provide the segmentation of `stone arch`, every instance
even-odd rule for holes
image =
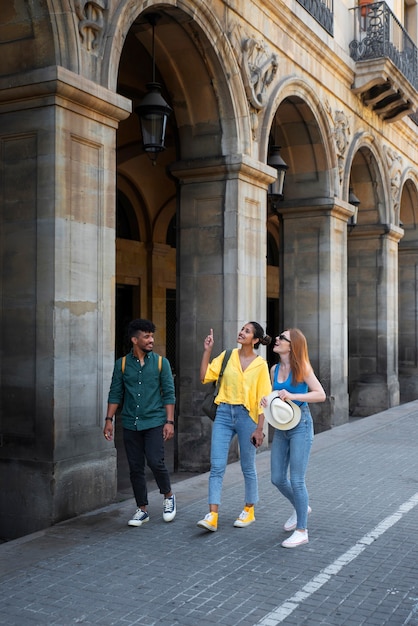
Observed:
[[[282,155],[289,167],[286,177],[286,200],[295,200],[308,197],[333,197],[338,194],[337,171],[338,171],[335,147],[332,140],[333,134],[328,113],[313,88],[305,81],[289,76],[277,85],[265,113],[259,151],[259,160],[266,160],[275,122],[279,117],[279,130],[275,139],[282,147]],[[302,150],[304,158],[300,159]],[[299,141],[303,136],[302,145]],[[298,183],[303,183],[300,188]],[[308,179],[310,184],[306,185]]]
[[[393,214],[390,197],[389,184],[386,169],[383,162],[383,151],[376,141],[375,137],[367,133],[359,133],[355,135],[348,149],[343,186],[343,197],[348,201],[350,187],[352,187],[355,194],[360,200],[357,222],[366,225],[389,224],[395,222],[392,218]]]
[[[143,47],[149,52],[151,48],[151,30],[140,26],[147,12],[156,12],[162,16],[155,31],[159,73],[169,95],[179,133],[180,144],[185,145],[192,134],[204,130],[195,143],[197,154],[182,151],[181,158],[188,158],[233,153],[250,152],[251,134],[249,111],[236,56],[217,17],[206,2],[196,0],[182,5],[181,9],[173,2],[166,3],[148,2],[145,12],[138,9],[138,3],[131,0],[122,5],[110,24],[104,56],[102,82],[112,90],[116,90],[116,79],[123,47],[129,32],[135,29]],[[191,73],[197,78],[193,81],[188,80]],[[217,135],[217,146],[212,140]],[[137,95],[142,98],[143,93]]]
[[[220,120],[227,121],[218,134],[223,153],[251,153],[251,127],[248,105],[237,59],[223,27],[210,5],[202,0],[190,0],[179,8],[177,2],[148,2],[145,11],[133,0],[126,0],[113,8],[107,0],[97,2],[78,1],[69,7],[67,0],[50,0],[49,12],[45,7],[22,4],[25,15],[16,15],[12,6],[3,18],[5,22],[9,17],[11,37],[10,43],[4,42],[3,73],[0,59],[0,74],[11,74],[10,59],[17,61],[16,73],[30,61],[30,67],[61,66],[112,91],[116,91],[119,63],[128,33],[144,12],[159,12],[172,22],[167,25],[176,36],[161,37],[160,46],[162,80],[171,94],[174,111],[180,128],[190,128],[209,123],[221,125]],[[186,80],[190,73],[189,60],[200,58],[198,89],[193,89],[193,81]],[[191,116],[200,109],[196,104],[198,98],[213,108],[209,118],[203,114],[201,119]],[[88,5],[94,5],[92,19],[88,19]],[[150,50],[150,36],[144,38],[144,46]],[[179,49],[179,36],[189,47]],[[203,148],[210,153],[214,146],[207,143]],[[26,28],[19,37],[19,21]],[[7,54],[6,46],[13,47],[13,54]],[[194,53],[191,58],[189,53],[192,48]]]
[[[407,233],[418,230],[418,173],[411,169],[407,169],[403,174],[401,182],[400,201],[399,224],[405,231],[405,236],[403,240],[407,240],[411,237]]]

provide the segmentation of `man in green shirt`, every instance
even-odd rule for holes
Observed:
[[[164,458],[164,442],[174,437],[174,416],[175,396],[174,383],[169,361],[153,353],[155,325],[151,321],[143,319],[135,319],[128,326],[128,336],[132,344],[132,351],[125,357],[118,359],[115,364],[108,399],[108,405],[103,434],[107,440],[113,440],[113,422],[118,406],[123,403],[121,414],[123,429],[123,439],[130,471],[130,478],[137,506],[137,510],[127,524],[138,527],[149,521],[149,515],[147,511],[148,499],[145,471],[145,460],[151,470],[161,493],[164,497],[163,506],[163,519],[167,522],[172,521],[176,514],[176,501],[171,489],[170,479]]]

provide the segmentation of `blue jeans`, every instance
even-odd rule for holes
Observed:
[[[290,502],[296,510],[297,518],[297,529],[307,529],[308,504],[309,504],[308,494],[305,482],[305,477],[311,449],[314,435],[313,428],[313,422],[309,408],[306,404],[301,407],[301,420],[297,426],[287,431],[275,429],[271,449],[271,481]],[[290,481],[288,475],[288,470],[290,475]]]
[[[218,407],[212,431],[211,450],[211,465],[209,481],[209,504],[220,505],[223,479],[226,469],[230,444],[235,434],[238,434],[241,467],[245,482],[245,502],[252,505],[258,501],[258,482],[255,461],[257,451],[249,439],[256,428],[255,422],[251,419],[247,410],[244,406],[221,403]]]

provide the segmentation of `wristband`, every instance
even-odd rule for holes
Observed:
[[[113,417],[105,417],[105,421],[108,420],[109,420],[113,421]]]
[[[170,424],[174,426],[174,421],[170,420],[166,420],[166,424]]]

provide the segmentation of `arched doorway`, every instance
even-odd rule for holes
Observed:
[[[307,337],[312,364],[329,396],[325,405],[311,407],[317,433],[327,429],[334,423],[344,422],[348,411],[347,395],[343,392],[345,378],[344,357],[345,339],[344,335],[346,312],[338,294],[343,294],[344,282],[346,228],[343,212],[336,203],[332,164],[335,157],[327,139],[330,135],[327,117],[321,105],[305,84],[288,82],[284,90],[284,95],[272,119],[268,152],[272,145],[281,146],[281,155],[288,166],[284,189],[284,199],[276,203],[274,209],[278,216],[270,216],[268,227],[270,241],[274,240],[279,256],[277,267],[268,266],[269,303],[273,284],[278,286],[278,308],[276,333],[284,328],[293,326],[300,327]],[[340,346],[342,357],[336,366],[331,367],[334,358],[331,353],[335,345]],[[338,273],[333,270],[330,251],[334,252]]]
[[[250,190],[255,202],[261,204],[256,196],[262,195],[259,172],[240,163],[241,142],[248,143],[248,134],[251,130],[243,115],[237,115],[244,93],[232,50],[227,41],[221,56],[212,42],[220,40],[221,27],[209,6],[202,12],[156,4],[147,10],[159,14],[155,32],[156,78],[161,85],[164,98],[174,110],[167,124],[166,150],[159,155],[154,166],[142,149],[138,118],[134,113],[120,125],[117,137],[118,189],[129,198],[139,225],[140,241],[117,239],[116,283],[123,286],[124,305],[130,310],[132,297],[126,295],[126,286],[135,284],[134,298],[139,315],[152,319],[157,326],[155,350],[169,357],[176,376],[177,410],[176,437],[170,465],[184,469],[203,469],[208,466],[211,425],[205,417],[197,418],[203,390],[199,396],[198,363],[200,356],[200,340],[210,326],[214,328],[219,346],[236,338],[238,318],[241,324],[243,289],[228,283],[229,275],[236,276],[240,256],[248,263],[252,258],[238,243],[241,235],[240,222],[251,221],[252,236],[256,222],[260,244],[253,249],[258,252],[265,237],[262,212],[257,208],[256,219],[244,212],[240,219],[226,219],[225,212],[238,215],[239,188],[251,184],[251,178],[257,179],[256,193]],[[128,28],[120,60],[117,91],[132,100],[134,110],[144,96],[151,74],[151,29],[144,11],[139,14]],[[227,301],[232,310],[225,316],[225,293],[233,297]],[[265,288],[253,315],[265,303]],[[261,264],[259,257],[250,267],[260,272]],[[245,178],[238,173],[243,166],[247,169]]]
[[[399,391],[397,371],[397,329],[393,323],[397,316],[397,248],[401,232],[395,227],[389,197],[386,191],[386,181],[381,172],[384,171],[376,154],[366,139],[353,158],[351,170],[351,186],[360,201],[356,226],[348,234],[348,283],[349,373],[350,415],[360,417],[374,414],[399,403]]]
[[[404,231],[404,236],[399,244],[399,321],[398,325],[399,329],[398,339],[399,343],[399,368],[400,402],[404,403],[414,400],[418,397],[418,268],[417,260],[418,256],[418,187],[416,179],[407,179],[402,189],[400,205],[400,225]]]

